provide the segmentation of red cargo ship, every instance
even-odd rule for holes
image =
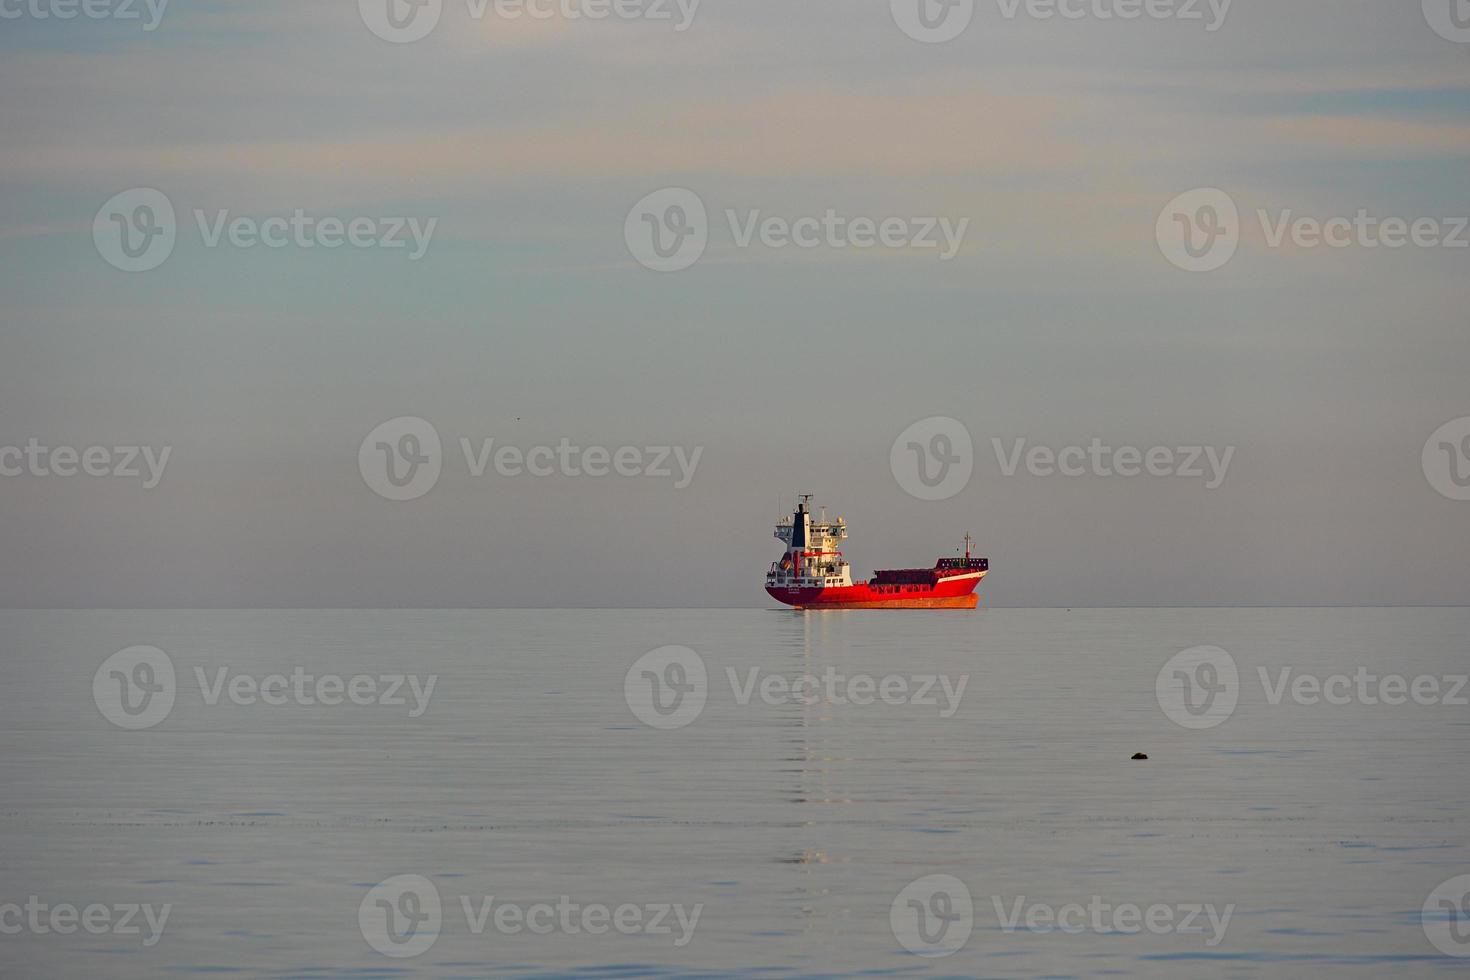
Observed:
[[[940,558],[933,568],[878,570],[870,581],[852,582],[849,564],[837,546],[848,537],[847,525],[841,516],[829,523],[823,508],[815,521],[810,511],[811,494],[803,494],[794,514],[776,525],[775,536],[788,547],[783,557],[772,565],[766,577],[766,591],[779,602],[802,609],[900,608],[975,608],[979,603],[974,591],[988,572],[988,559],[970,555],[971,537],[966,533],[964,558]]]

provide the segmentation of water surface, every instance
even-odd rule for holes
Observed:
[[[936,975],[1021,977],[1450,975],[1470,963],[1441,954],[1424,936],[1420,907],[1437,884],[1470,870],[1470,710],[1458,705],[1270,704],[1257,672],[1435,675],[1466,674],[1470,610],[1180,610],[795,613],[755,611],[1,612],[0,902],[172,904],[156,945],[131,935],[0,935],[4,967],[18,976],[767,976]],[[504,902],[703,906],[688,944],[666,935],[471,932],[458,898]],[[274,673],[437,676],[421,716],[406,705],[207,704],[195,668],[212,684],[221,668],[259,680]],[[996,911],[1023,902],[1235,906],[1218,946],[1199,934],[1004,932]],[[739,701],[726,672],[743,682],[815,674],[967,678],[958,706],[915,704]],[[1240,665],[1239,706],[1221,726],[1193,731],[1171,722],[1156,700],[1155,676],[1174,653],[1203,643],[1223,647]],[[625,674],[643,653],[672,643],[695,650],[709,670],[706,707],[687,727],[662,731],[640,722],[624,698]],[[177,672],[175,705],[155,727],[129,731],[109,723],[93,700],[93,675],[108,656],[139,643],[165,650]],[[909,882],[940,872],[960,878],[974,898],[974,931],[957,954],[932,960],[904,950],[889,921],[892,902]],[[383,957],[363,938],[357,910],[374,884],[403,873],[429,878],[444,901],[443,922],[429,949],[410,959]]]

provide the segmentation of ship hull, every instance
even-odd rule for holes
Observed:
[[[798,588],[767,586],[765,591],[779,602],[800,609],[929,609],[942,608],[973,609],[978,605],[979,597],[973,593],[986,573],[942,577],[931,585],[886,585],[864,582],[842,587]]]

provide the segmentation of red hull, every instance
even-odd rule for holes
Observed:
[[[766,591],[779,602],[802,609],[851,609],[874,608],[906,609],[927,608],[976,608],[979,598],[973,593],[986,573],[982,572],[940,577],[931,584],[880,584],[872,582],[860,582],[844,587],[793,588],[767,585]]]

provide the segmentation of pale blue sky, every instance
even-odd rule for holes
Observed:
[[[1254,212],[1449,218],[1470,213],[1470,47],[1437,36],[1416,1],[1236,0],[1217,32],[1194,23],[1011,20],[982,0],[966,33],[946,44],[919,44],[897,29],[886,0],[704,0],[686,32],[658,23],[473,21],[463,0],[447,0],[435,32],[413,44],[389,44],[368,31],[354,2],[170,2],[155,31],[124,21],[0,19],[0,444],[173,446],[158,489],[119,479],[0,476],[0,606],[761,605],[777,497],[809,489],[850,522],[855,570],[933,560],[969,529],[996,565],[984,601],[1001,605],[1464,604],[1470,504],[1437,494],[1420,465],[1423,443],[1442,422],[1470,415],[1470,249],[1269,248]],[[918,250],[737,248],[724,209],[742,213],[968,217],[965,246],[950,263]],[[990,439],[1068,446],[1097,436],[1116,445],[1237,446],[1226,483],[1001,475]],[[700,467],[686,490],[656,479],[469,476],[455,442],[461,435],[518,445],[703,446]],[[266,218],[299,208],[317,216],[413,216],[438,222],[423,259],[381,249],[205,248],[193,210]],[[374,495],[357,470],[358,444],[379,422],[406,414],[430,419],[446,442],[445,473],[427,497],[397,504]],[[1199,186],[1225,189],[1246,217],[1239,253],[1216,273],[1185,273],[1160,254],[1154,222],[1171,198]],[[709,250],[690,270],[660,275],[640,267],[622,237],[634,202],[666,185],[695,190],[712,216]],[[928,415],[963,420],[976,442],[975,477],[955,498],[925,503],[905,493],[888,468],[893,438]],[[104,200],[135,186],[163,190],[179,214],[178,245],[159,268],[129,275],[99,257],[91,225]]]

